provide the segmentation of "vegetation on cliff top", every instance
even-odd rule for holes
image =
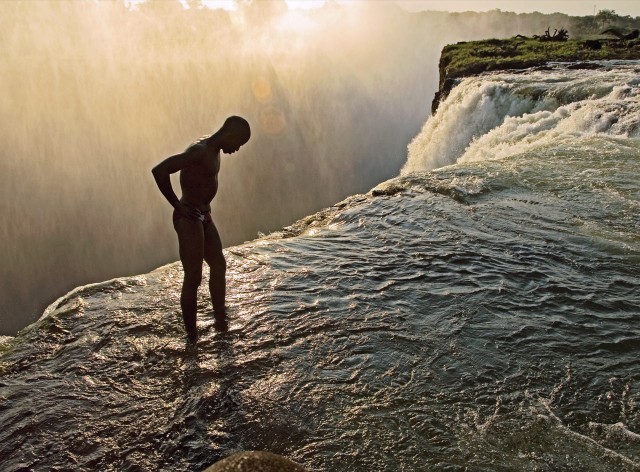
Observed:
[[[640,40],[625,41],[621,40],[583,40],[549,41],[520,37],[516,37],[509,39],[494,39],[470,42],[462,42],[447,46],[443,49],[440,60],[440,87],[446,80],[473,75],[488,71],[526,68],[544,65],[548,62],[570,62],[619,59],[640,59]]]

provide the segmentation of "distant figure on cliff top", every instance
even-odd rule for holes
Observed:
[[[230,116],[216,133],[193,144],[182,153],[169,157],[153,168],[152,172],[159,189],[173,207],[173,224],[178,236],[180,257],[184,271],[184,277],[180,301],[185,328],[189,342],[195,344],[197,340],[196,315],[197,305],[197,291],[201,282],[203,259],[210,267],[209,288],[217,327],[224,329],[226,325],[225,298],[225,283],[226,263],[222,250],[222,243],[217,229],[212,220],[210,203],[216,195],[218,188],[218,175],[220,168],[220,151],[229,154],[234,153],[249,140],[251,133],[249,123],[239,116]],[[183,195],[180,199],[175,195],[169,175],[180,171],[180,184]]]

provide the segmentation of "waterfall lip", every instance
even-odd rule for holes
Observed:
[[[462,78],[442,103],[436,114],[428,119],[421,130],[408,145],[408,158],[402,170],[402,175],[420,170],[431,170],[462,162],[504,158],[537,146],[552,146],[565,138],[572,139],[576,136],[604,136],[630,138],[636,137],[639,128],[637,118],[640,107],[637,73],[640,67],[640,60],[602,60],[590,62],[599,66],[587,74],[581,69],[566,69],[570,62],[556,62],[550,67],[514,71],[508,70],[487,72],[471,77]]]
[[[119,277],[100,282],[83,285],[75,288],[57,299],[46,308],[41,317],[34,323],[37,323],[50,316],[55,312],[68,305],[75,303],[84,296],[92,296],[100,293],[105,294],[112,294],[113,292],[125,290],[132,287],[142,287],[147,285],[147,274],[133,276]],[[161,271],[165,268],[178,263],[171,263],[154,270],[150,274],[157,271]]]

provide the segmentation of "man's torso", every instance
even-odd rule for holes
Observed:
[[[180,172],[180,183],[182,191],[182,196],[181,201],[186,204],[193,206],[204,212],[210,211],[210,203],[216,195],[218,187],[218,174],[220,167],[220,153],[206,148],[204,144],[195,144],[196,149],[192,149],[192,152],[197,152],[201,154],[198,163],[182,169]]]

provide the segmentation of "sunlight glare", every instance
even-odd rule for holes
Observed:
[[[229,11],[235,11],[237,6],[235,0],[202,0],[202,4],[207,7],[211,9],[223,9]]]
[[[325,4],[325,0],[284,0],[290,10],[294,10],[298,9],[303,10],[307,10],[319,8]],[[229,11],[235,11],[237,8],[237,4],[235,0],[202,0],[203,5],[212,9],[223,9]],[[131,2],[135,2],[139,3],[145,0],[128,0]]]
[[[313,29],[314,23],[308,14],[300,10],[289,10],[277,21],[278,28],[284,31],[300,33],[307,32]]]
[[[302,9],[306,10],[309,9],[313,9],[321,7],[325,4],[325,0],[285,0],[289,9]]]

